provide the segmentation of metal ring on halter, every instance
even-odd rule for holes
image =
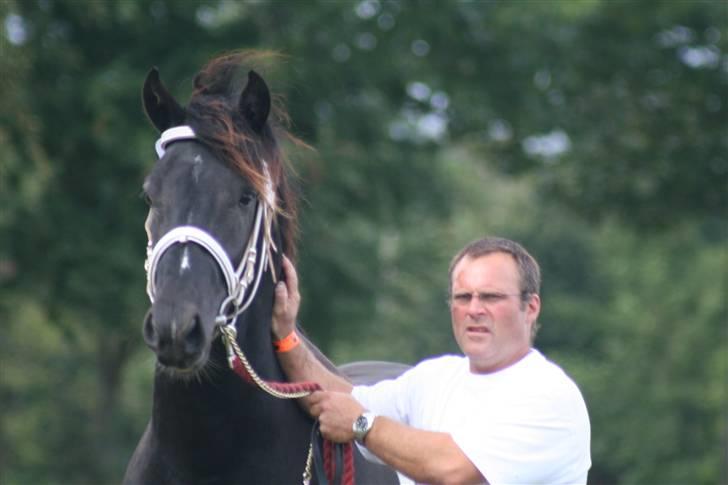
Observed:
[[[236,298],[232,295],[228,295],[222,302],[218,311],[218,315],[216,318],[216,323],[220,326],[224,326],[229,325],[234,322],[239,313],[237,311],[238,307],[235,301]]]

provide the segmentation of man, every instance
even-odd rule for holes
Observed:
[[[300,302],[296,271],[287,259],[283,264],[287,282],[277,285],[274,308],[273,331],[281,364],[291,380],[316,380],[325,390],[306,398],[302,404],[319,422],[324,437],[341,443],[356,440],[369,453],[399,471],[403,483],[482,483],[501,484],[550,483],[585,483],[590,463],[590,429],[587,411],[579,389],[561,369],[532,347],[540,305],[540,270],[534,258],[516,242],[490,237],[469,244],[455,256],[450,266],[449,303],[454,336],[464,356],[447,355],[423,361],[397,379],[384,381],[373,386],[354,386],[328,371],[295,335],[295,322]]]

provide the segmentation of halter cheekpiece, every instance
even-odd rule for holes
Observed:
[[[220,306],[216,320],[216,324],[222,327],[227,327],[234,332],[236,318],[248,308],[255,296],[263,273],[269,268],[275,281],[272,253],[277,250],[272,238],[271,228],[275,206],[275,193],[266,162],[262,162],[264,176],[266,180],[265,193],[258,197],[254,225],[239,265],[236,267],[220,243],[204,229],[189,225],[177,226],[166,233],[153,246],[151,239],[148,243],[145,267],[147,278],[147,292],[151,302],[154,302],[156,292],[155,279],[157,267],[164,252],[175,244],[195,243],[210,253],[224,277],[227,293]],[[160,159],[164,156],[168,146],[177,141],[198,139],[191,126],[184,125],[166,129],[155,144],[155,149]],[[260,239],[260,256],[257,248]]]

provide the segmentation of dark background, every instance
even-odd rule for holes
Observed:
[[[727,451],[728,318],[726,313],[728,153],[726,124],[728,73],[728,3],[716,1],[380,1],[0,0],[0,76],[0,482],[4,484],[117,484],[150,412],[153,356],[142,344],[141,321],[148,304],[144,289],[145,205],[138,196],[144,175],[154,162],[155,133],[141,111],[140,92],[145,73],[156,64],[171,91],[186,101],[194,74],[211,56],[241,48],[273,49],[285,56],[263,74],[291,111],[292,130],[316,150],[290,149],[303,197],[299,266],[304,301],[301,320],[320,346],[335,362],[379,358],[413,363],[430,354],[455,351],[445,299],[449,258],[466,243],[488,233],[520,240],[542,263],[544,278],[538,347],[567,370],[581,386],[592,416],[592,484],[728,484]]]

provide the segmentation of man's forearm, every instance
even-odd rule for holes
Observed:
[[[344,378],[335,374],[328,369],[320,362],[309,348],[306,342],[302,340],[300,344],[291,350],[278,354],[279,361],[290,382],[311,381],[318,383],[325,390],[351,393],[352,385]],[[308,400],[304,397],[301,401],[307,411],[310,407]]]
[[[385,417],[376,417],[374,426],[366,436],[364,443],[367,448],[384,462],[418,482],[437,484],[454,483],[462,484],[475,483],[483,483],[485,480],[479,471],[456,444],[448,433],[424,431],[407,426]]]

